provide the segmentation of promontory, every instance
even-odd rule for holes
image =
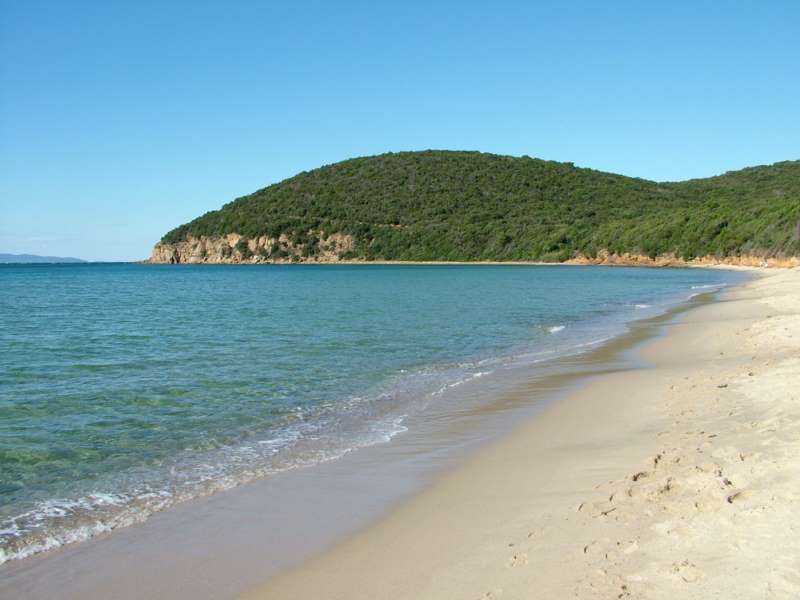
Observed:
[[[434,150],[385,154],[347,160],[296,175],[237,199],[169,232],[155,245],[149,263],[309,263],[386,261],[545,262],[571,262],[669,265],[718,263],[785,266],[800,265],[800,161],[789,161],[728,172],[717,176],[678,182],[659,182],[583,168],[567,163],[475,152]]]

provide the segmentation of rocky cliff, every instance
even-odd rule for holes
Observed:
[[[765,257],[750,255],[719,257],[709,255],[686,260],[671,254],[664,254],[653,257],[635,253],[613,254],[606,250],[602,250],[594,257],[589,257],[579,254],[565,263],[572,264],[603,265],[666,267],[709,266],[731,266],[791,268],[800,266],[800,257]]]
[[[318,264],[341,263],[351,264],[368,262],[360,258],[352,258],[353,240],[350,236],[339,234],[316,236],[317,255],[310,255],[307,249],[308,245],[295,245],[285,236],[274,238],[264,236],[250,239],[233,233],[221,238],[203,237],[198,238],[190,237],[185,241],[176,243],[159,242],[153,249],[151,257],[144,262],[155,264],[286,264],[299,263]],[[800,267],[800,257],[764,257],[749,255],[726,257],[705,256],[686,260],[669,253],[653,257],[633,253],[615,254],[602,250],[593,257],[578,254],[562,264],[658,267],[731,266],[785,268]],[[509,261],[505,264],[543,264],[539,261]],[[406,261],[374,261],[378,263],[396,262],[401,264]],[[444,261],[428,261],[439,265]],[[478,264],[486,264],[479,261],[474,261]]]
[[[304,262],[317,263],[330,263],[339,262],[353,250],[353,240],[351,236],[339,234],[326,235],[322,232],[310,232],[305,243],[294,243],[284,234],[276,238],[267,236],[248,238],[232,233],[222,237],[188,236],[186,240],[175,243],[159,242],[154,246],[151,257],[145,262],[157,264],[248,264],[268,263],[281,264]]]

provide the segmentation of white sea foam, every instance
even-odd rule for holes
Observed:
[[[702,290],[690,294],[686,299],[690,300],[705,293],[721,290],[728,285],[724,283],[719,283],[717,284],[711,284],[695,285],[691,286],[691,290]]]
[[[401,415],[391,421],[390,426],[391,427],[388,431],[384,431],[381,439],[384,442],[388,442],[394,437],[399,434],[407,432],[409,428],[402,424],[408,415]]]
[[[639,303],[634,305],[634,307],[637,309],[646,309],[651,307],[651,305],[649,304]]]
[[[178,503],[233,488],[247,482],[283,471],[335,460],[358,448],[386,442],[409,429],[404,424],[407,414],[381,416],[383,406],[394,407],[392,393],[381,393],[369,400],[355,396],[330,408],[329,413],[313,422],[300,421],[273,436],[223,448],[190,465],[172,465],[168,470],[171,481],[161,482],[172,489],[144,490],[132,495],[97,491],[77,499],[53,499],[36,503],[32,509],[0,522],[0,565],[9,560],[24,558],[76,542],[87,540],[99,534],[144,521],[153,514]],[[485,375],[488,371],[474,373],[451,384],[455,386]],[[344,414],[337,412],[345,406]],[[325,435],[333,430],[335,435]]]
[[[480,371],[468,375],[467,377],[445,384],[431,394],[433,396],[438,396],[444,393],[448,390],[457,387],[481,377],[491,374],[494,371]]]
[[[576,344],[576,348],[582,348],[594,346],[605,342],[611,340],[613,336],[605,337],[578,344]]]
[[[718,283],[716,284],[709,284],[695,285],[691,286],[691,289],[716,289],[726,287],[726,284],[722,283]]]
[[[149,502],[147,508],[143,510],[137,505],[136,500],[141,500],[144,496],[137,498],[116,494],[94,493],[77,500],[57,499],[38,502],[33,509],[9,519],[3,523],[4,528],[0,532],[5,547],[0,547],[0,564],[13,559],[20,559],[57,548],[64,545],[88,539],[98,534],[143,521],[152,513],[166,506],[166,503]],[[24,533],[33,535],[17,546],[12,540],[21,538]],[[62,526],[58,524],[60,520],[65,520],[76,517],[78,524],[70,522]],[[109,514],[101,509],[110,506],[122,508]],[[38,524],[50,524],[49,529],[37,530]],[[164,498],[162,493],[153,496]]]
[[[547,331],[551,334],[555,334],[560,332],[564,330],[566,326],[562,325],[555,325],[557,326],[552,326],[547,328]]]

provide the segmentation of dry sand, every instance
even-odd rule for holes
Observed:
[[[652,367],[600,375],[501,441],[487,447],[383,519],[316,558],[276,577],[244,596],[248,599],[406,599],[719,598],[723,599],[800,598],[800,352],[800,270],[763,271],[763,276],[729,293],[725,299],[690,311],[642,351]]]

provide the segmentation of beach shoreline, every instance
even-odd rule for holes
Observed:
[[[659,324],[692,306],[712,301],[713,293],[702,285],[695,294],[657,316],[630,321],[627,332],[586,344],[586,349],[541,361],[534,357],[496,376],[479,377],[458,388],[456,405],[442,397],[410,422],[408,431],[386,444],[374,445],[315,467],[284,472],[220,493],[180,503],[135,525],[96,535],[89,540],[4,564],[0,581],[0,595],[32,599],[53,597],[88,599],[162,597],[197,599],[234,597],[270,576],[297,564],[379,520],[484,445],[500,439],[597,373],[639,365],[631,349],[652,334]],[[151,575],[141,583],[135,570],[128,568],[132,561]],[[207,543],[209,530],[215,532],[213,545]],[[324,509],[318,506],[318,498],[325,498]]]
[[[702,293],[660,316],[633,322],[631,331],[577,358],[571,374],[556,368],[552,376],[533,375],[540,369],[525,368],[531,377],[544,379],[500,395],[489,405],[453,421],[461,437],[416,425],[399,441],[375,446],[309,470],[301,469],[178,506],[158,514],[142,524],[54,552],[6,565],[0,593],[29,599],[51,597],[56,589],[62,598],[202,598],[369,597],[501,597],[524,597],[532,584],[546,598],[570,592],[555,582],[523,580],[536,564],[553,574],[560,571],[528,546],[533,542],[570,552],[577,532],[548,540],[547,525],[519,534],[520,521],[534,522],[545,514],[547,523],[555,523],[563,506],[597,503],[597,491],[584,482],[605,472],[609,481],[630,464],[633,455],[658,452],[651,431],[661,408],[634,395],[619,400],[614,394],[619,389],[664,388],[648,378],[663,367],[643,368],[643,361],[675,360],[675,345],[652,354],[679,329],[709,328],[715,307],[728,307],[730,294],[753,294],[749,287],[760,282],[797,275],[797,271],[747,269],[760,276],[720,296]],[[524,577],[517,584],[494,583],[510,573]],[[151,574],[147,582],[137,582],[140,568]],[[320,511],[315,499],[325,497],[326,508]],[[212,530],[214,543],[200,548]],[[601,545],[594,539],[585,543],[587,550]],[[698,353],[694,363],[712,360]],[[578,590],[578,597],[591,597],[588,590]],[[569,510],[565,522],[578,523]],[[574,477],[563,479],[563,472],[574,470]]]
[[[790,433],[800,429],[800,411],[792,384],[800,375],[800,361],[793,357],[800,345],[799,271],[758,271],[762,276],[726,292],[720,300],[688,311],[668,327],[666,334],[646,344],[641,354],[650,367],[602,374],[529,421],[516,432],[484,448],[385,517],[313,559],[272,578],[243,596],[247,600],[296,597],[359,598],[517,598],[609,597],[679,598],[788,598],[799,592],[797,531],[800,522],[794,513],[800,444]]]

